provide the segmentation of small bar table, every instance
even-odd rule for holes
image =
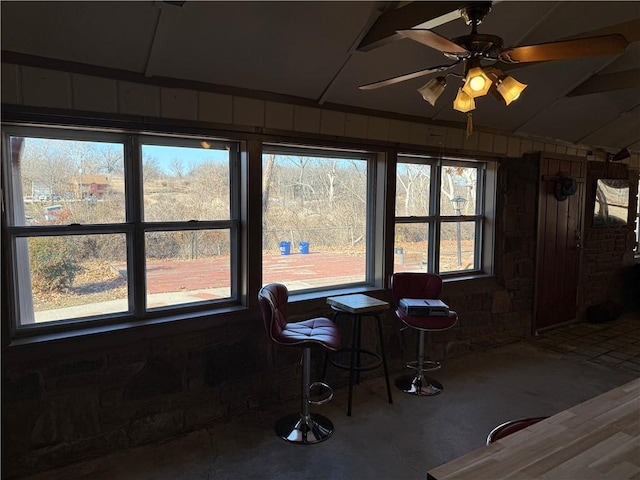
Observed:
[[[382,363],[384,370],[389,403],[392,404],[392,397],[384,345],[384,340],[381,320],[379,314],[391,308],[389,303],[363,294],[352,294],[326,298],[334,313],[333,322],[335,323],[339,315],[346,315],[352,317],[352,340],[351,347],[338,350],[334,355],[343,352],[350,352],[350,358],[349,365],[342,364],[330,358],[332,354],[326,353],[322,379],[326,376],[327,363],[329,362],[338,368],[350,370],[347,416],[351,416],[352,408],[353,384],[359,383],[361,371],[377,369]],[[378,335],[380,344],[380,354],[361,348],[361,319],[366,316],[372,317],[376,319]],[[366,365],[361,364],[361,358],[362,354],[372,357],[375,361]]]

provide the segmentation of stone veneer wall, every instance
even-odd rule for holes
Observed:
[[[4,348],[2,354],[2,461],[4,478],[13,478],[123,448],[158,440],[299,396],[300,373],[298,352],[274,346],[266,337],[257,311],[248,311],[245,321],[207,327],[196,333],[176,333],[171,325],[140,327],[140,335],[123,341],[116,335],[96,335],[54,343]],[[256,132],[268,131],[331,139],[342,138],[421,146],[443,145],[450,152],[491,155],[502,159],[498,173],[495,276],[446,283],[443,298],[461,315],[458,327],[433,336],[432,356],[440,360],[528,336],[531,328],[535,255],[536,161],[516,158],[528,152],[544,151],[585,157],[587,149],[539,140],[480,131],[466,139],[463,129],[337,111],[186,89],[174,89],[24,66],[2,64],[2,103],[8,104],[200,122],[205,126]],[[385,339],[392,368],[402,369],[404,360],[413,359],[414,332],[401,333],[391,311],[384,319]],[[329,314],[321,301],[310,306],[307,315]],[[329,381],[338,386],[346,384],[346,376],[333,371]],[[365,331],[365,340],[374,336],[372,330]],[[638,166],[637,154],[629,161]]]
[[[494,276],[490,279],[476,279],[463,282],[446,282],[443,292],[443,300],[459,313],[459,326],[449,331],[434,334],[432,352],[435,357],[444,358],[510,342],[530,335],[532,330],[532,321],[535,268],[538,173],[538,163],[535,157],[523,159],[503,159],[499,165],[496,206],[496,236],[494,266]]]

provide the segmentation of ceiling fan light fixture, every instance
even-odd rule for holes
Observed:
[[[483,96],[487,94],[492,85],[492,81],[483,70],[481,67],[473,67],[467,72],[464,86],[462,88],[466,94],[473,98]]]
[[[435,102],[444,91],[446,86],[446,81],[445,77],[439,76],[440,77],[433,78],[423,86],[418,89],[418,92],[422,95],[423,99],[429,103],[433,106],[435,106]]]
[[[510,76],[506,76],[505,78],[501,79],[498,83],[496,87],[498,91],[505,101],[507,105],[514,101],[518,99],[523,90],[527,87],[527,85],[519,82]]]
[[[475,103],[474,99],[465,92],[463,88],[459,88],[458,93],[453,103],[453,108],[458,111],[465,113],[475,109]]]

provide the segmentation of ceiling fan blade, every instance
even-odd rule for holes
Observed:
[[[397,33],[405,37],[440,51],[444,53],[448,53],[462,55],[472,55],[468,50],[444,37],[443,37],[428,29],[408,29],[406,30],[398,30]]]
[[[504,49],[498,56],[499,60],[506,63],[516,63],[571,59],[604,55],[613,55],[622,53],[629,43],[623,35],[617,34],[563,41],[546,43],[535,45],[516,47]]]
[[[414,2],[406,2],[403,6],[396,8],[392,5],[376,19],[364,36],[356,49],[360,51],[368,51],[379,47],[402,38],[396,31],[411,28],[434,28],[460,18],[459,7],[459,2],[449,2],[445,1],[433,2]]]
[[[628,70],[604,74],[595,75],[590,78],[581,84],[565,96],[570,97],[617,90],[636,88],[640,83],[640,67]]]
[[[622,34],[631,44],[640,40],[640,19],[634,19],[618,24],[609,26],[604,28],[571,36],[563,39],[563,40],[567,40],[600,36],[612,34]]]
[[[416,78],[433,73],[450,69],[462,61],[458,60],[451,64],[433,67],[400,76],[394,77],[384,80],[360,86],[359,90],[371,90]]]

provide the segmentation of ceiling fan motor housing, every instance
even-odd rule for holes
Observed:
[[[470,25],[474,27],[480,24],[491,9],[492,2],[471,2],[462,6],[459,10],[461,17],[463,18],[467,25]]]
[[[482,57],[497,60],[499,54],[503,49],[503,40],[501,37],[494,35],[473,33],[471,34],[455,38],[451,41],[466,48],[471,54],[449,54],[442,52],[448,57],[454,59],[476,57]]]

